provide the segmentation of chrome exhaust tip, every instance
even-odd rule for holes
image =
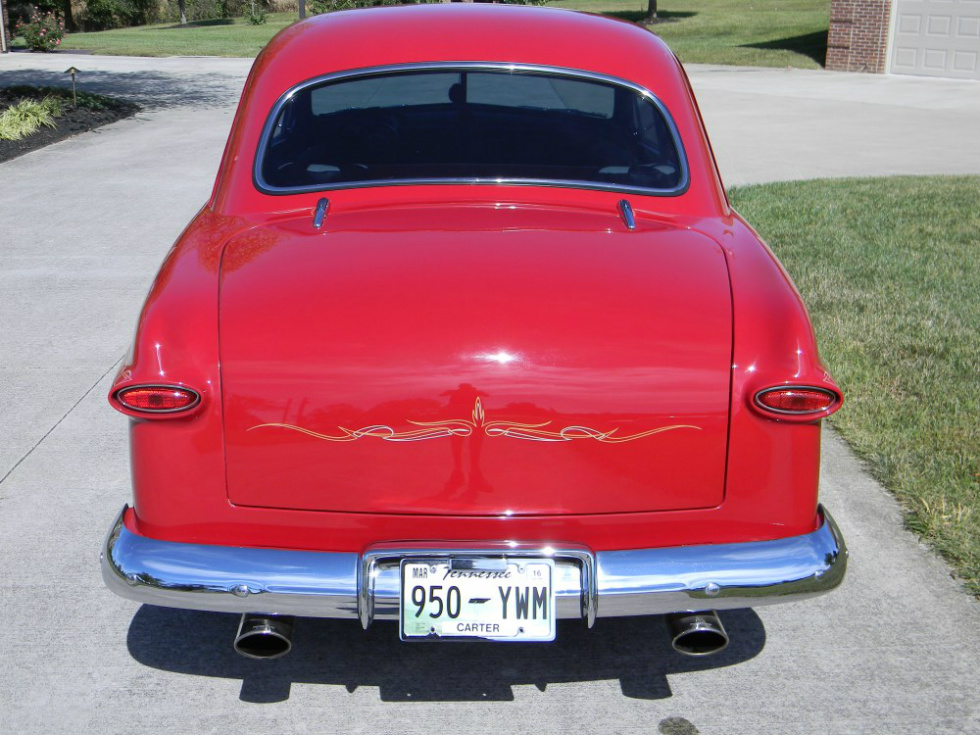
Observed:
[[[673,648],[681,654],[692,656],[706,656],[720,652],[729,644],[729,637],[715,611],[703,611],[692,613],[679,613],[668,615],[667,620]]]
[[[237,652],[246,658],[266,660],[280,658],[291,651],[294,621],[293,617],[264,615],[243,614],[234,642],[234,647]]]

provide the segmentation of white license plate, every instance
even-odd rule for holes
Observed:
[[[402,640],[429,638],[477,638],[505,641],[549,641],[555,638],[555,618],[554,561],[550,559],[505,559],[407,560],[401,562],[401,601],[400,630]]]

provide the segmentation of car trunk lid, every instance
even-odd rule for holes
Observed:
[[[419,208],[401,214],[384,210],[329,218],[324,232],[313,229],[307,219],[262,227],[237,236],[227,244],[222,261],[220,308],[221,368],[229,500],[235,504],[271,508],[364,513],[488,515],[585,514],[711,507],[723,500],[731,354],[731,300],[725,257],[715,242],[690,230],[647,221],[629,233],[618,220],[594,212],[475,208]]]

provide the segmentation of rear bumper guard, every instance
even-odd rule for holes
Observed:
[[[399,566],[403,558],[554,557],[558,618],[582,618],[591,626],[596,618],[742,608],[800,600],[826,593],[839,585],[845,576],[847,553],[842,536],[830,515],[820,507],[821,526],[809,534],[769,541],[601,552],[595,553],[581,546],[503,543],[495,544],[378,544],[363,554],[214,546],[161,541],[135,534],[124,525],[125,506],[113,524],[102,549],[101,564],[104,582],[115,594],[141,603],[194,610],[359,619],[366,629],[375,619],[398,620]]]

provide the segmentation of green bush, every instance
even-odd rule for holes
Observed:
[[[5,110],[0,116],[0,140],[14,141],[23,139],[34,132],[42,126],[56,127],[55,118],[62,114],[62,101],[56,97],[50,95],[39,101],[25,99]]]
[[[71,89],[66,87],[56,87],[25,85],[12,85],[1,88],[7,98],[14,97],[18,103],[29,100],[37,101],[39,97],[49,99],[48,105],[53,109],[61,110],[73,105],[73,99],[77,100],[77,107],[96,111],[125,108],[132,109],[139,109],[133,103],[79,90],[75,93],[74,97]]]
[[[87,0],[82,19],[86,30],[104,30],[119,27],[138,25],[144,25],[158,20],[158,10],[156,0]]]
[[[102,30],[114,28],[120,25],[119,18],[121,7],[119,0],[87,0],[84,15],[84,24],[87,30]]]
[[[225,19],[242,14],[238,4],[237,0],[186,0],[185,9],[187,20],[191,22]],[[178,22],[180,18],[179,8],[177,0],[165,0],[159,7],[160,21],[169,22]]]
[[[265,23],[267,14],[264,5],[263,0],[243,0],[242,6],[244,18],[252,25],[260,25]]]
[[[400,5],[412,2],[411,0],[308,0],[306,6],[309,14],[313,15],[340,10],[368,7],[394,5]],[[440,0],[414,0],[418,4],[433,2],[440,2]]]
[[[23,37],[31,51],[44,52],[54,51],[60,45],[64,35],[64,25],[53,12],[42,13],[33,12],[28,21],[19,23],[15,28],[15,34]]]
[[[357,8],[380,6],[411,4],[425,4],[439,2],[443,0],[307,0],[307,9],[310,14],[319,14],[327,12]],[[516,4],[531,5],[544,4],[546,0],[493,0],[505,4]]]
[[[44,14],[50,12],[57,14],[63,14],[65,5],[64,0],[3,0],[9,15],[10,30],[15,31],[17,24],[23,22],[28,22],[33,14]]]

